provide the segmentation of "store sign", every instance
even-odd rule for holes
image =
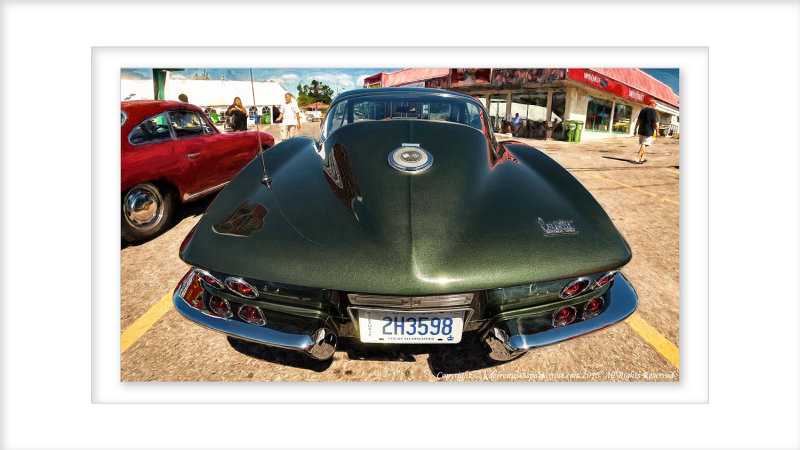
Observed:
[[[512,86],[517,86],[532,83],[546,83],[566,79],[566,69],[493,69],[491,75],[491,84],[493,87]]]
[[[443,77],[431,79],[425,81],[425,88],[446,89],[450,89],[450,80],[448,75],[447,77]]]
[[[366,88],[379,88],[381,87],[381,83],[379,82],[375,83],[372,83],[367,85]]]
[[[585,69],[568,69],[567,78],[573,80],[589,85],[593,87],[613,94],[617,96],[637,102],[646,104],[653,97],[640,91],[596,73]]]
[[[490,79],[491,69],[467,68],[463,68],[461,69],[451,69],[450,71],[451,87],[477,85],[490,83]]]
[[[425,87],[425,81],[417,81],[419,82],[414,82],[406,84],[400,85],[397,87]]]

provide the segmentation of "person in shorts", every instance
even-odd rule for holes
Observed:
[[[281,139],[284,140],[296,137],[297,130],[300,130],[300,111],[297,103],[293,101],[292,95],[286,92],[285,97],[286,103],[280,107],[280,114],[277,119],[278,122],[282,121],[280,127],[281,135]]]
[[[647,160],[643,159],[646,151],[646,148],[652,145],[654,141],[654,134],[658,127],[658,117],[654,108],[655,104],[655,101],[651,99],[648,103],[649,107],[644,108],[640,113],[638,117],[634,132],[638,134],[640,147],[637,155],[633,162],[637,164],[642,164]]]

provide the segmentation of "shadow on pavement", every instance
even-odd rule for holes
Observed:
[[[487,357],[487,350],[479,340],[477,333],[466,334],[459,345],[431,345],[397,344],[389,345],[361,343],[357,338],[340,337],[337,352],[345,352],[348,359],[362,361],[393,361],[413,363],[417,360],[416,355],[428,354],[428,365],[432,375],[439,377],[446,374],[454,374],[477,370],[502,364]],[[332,364],[334,360],[321,361],[315,360],[297,351],[287,350],[230,337],[227,340],[233,349],[247,356],[278,364],[320,372],[327,370]]]
[[[278,348],[230,337],[227,337],[229,343],[233,349],[247,356],[278,364],[320,372],[327,370],[332,365],[332,360],[322,361],[315,360],[300,352]]]
[[[461,342],[456,345],[436,345],[418,344],[400,345],[365,344],[353,338],[341,338],[337,351],[345,351],[349,359],[354,360],[416,362],[415,355],[428,354],[428,366],[433,376],[439,376],[446,374],[453,374],[482,369],[503,363],[488,359],[487,350],[478,338],[478,333],[469,333],[464,335]]]

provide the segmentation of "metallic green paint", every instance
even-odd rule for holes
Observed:
[[[631,251],[600,205],[580,183],[552,159],[532,147],[512,142],[494,150],[481,132],[465,125],[419,120],[389,120],[353,123],[334,131],[323,144],[308,138],[295,138],[276,145],[263,155],[272,181],[270,190],[261,183],[261,162],[256,158],[220,193],[201,220],[180,257],[189,264],[244,277],[305,286],[356,292],[401,295],[423,295],[480,290],[558,279],[619,268],[631,259]],[[245,237],[214,232],[212,226],[229,216],[245,200],[268,209],[262,225]],[[406,173],[393,169],[386,160],[390,152],[404,143],[418,143],[433,155],[434,164],[422,173]],[[573,221],[579,234],[546,237],[536,222],[540,216],[546,223],[561,219]],[[505,150],[515,158],[496,159]]]

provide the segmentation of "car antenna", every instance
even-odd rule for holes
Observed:
[[[269,189],[271,189],[271,179],[268,174],[265,163],[263,153],[264,155],[264,150],[262,147],[259,124],[261,120],[257,120],[256,122],[258,145],[261,162],[262,163],[263,175],[261,182]],[[252,69],[249,69],[250,72],[251,90],[253,98],[253,104],[255,108],[257,104],[255,99]]]

